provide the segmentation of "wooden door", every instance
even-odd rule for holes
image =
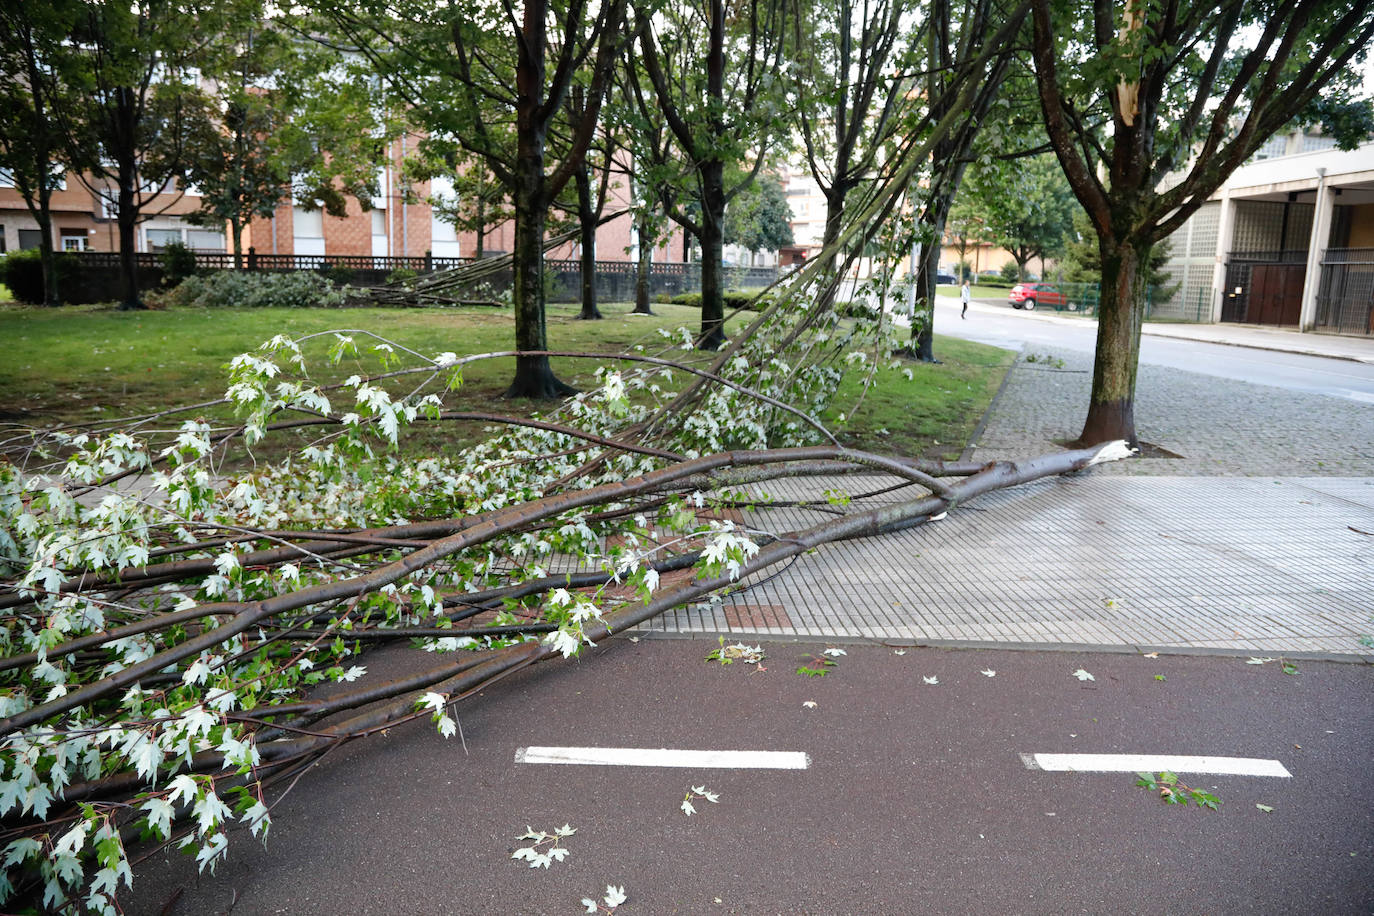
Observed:
[[[1247,319],[1250,323],[1274,326],[1295,325],[1299,324],[1305,265],[1287,264],[1258,264],[1252,267],[1248,300]]]

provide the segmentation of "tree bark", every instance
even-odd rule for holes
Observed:
[[[1092,390],[1087,417],[1078,442],[1096,442],[1119,439],[1125,440],[1132,448],[1138,447],[1133,408],[1147,273],[1142,267],[1148,263],[1150,247],[1128,241],[1114,246],[1107,242],[1101,243],[1102,263],[1102,278]]]
[[[144,308],[139,289],[136,231],[138,213],[136,207],[133,169],[131,165],[127,170],[121,166],[118,179],[119,184],[117,221],[120,251],[120,267],[122,290],[121,310],[134,310]]]
[[[44,305],[51,307],[62,305],[57,263],[57,253],[53,242],[52,225],[50,214],[50,192],[45,189],[39,189],[40,207],[32,213],[41,233],[40,254],[41,269],[44,283]]]
[[[580,238],[580,265],[581,311],[578,317],[582,320],[598,320],[604,318],[597,305],[596,276],[596,239],[597,215],[594,208],[590,173],[585,165],[573,174],[577,189]]]
[[[484,256],[484,238],[486,233],[485,200],[484,196],[479,193],[477,200],[475,257],[480,261]]]
[[[652,232],[648,215],[642,213],[637,222],[638,255],[637,260],[634,314],[652,315],[650,289],[650,278],[652,251]]]
[[[541,113],[546,68],[545,63],[547,1],[525,3],[522,33],[523,45],[516,71],[517,148],[512,193],[515,213],[514,226],[513,298],[517,349],[525,352],[547,350],[542,244],[547,210],[545,163],[547,127]],[[515,377],[504,396],[510,398],[554,399],[572,394],[575,390],[555,378],[547,356],[517,356]]]
[[[703,215],[700,241],[702,250],[701,271],[702,321],[698,349],[716,351],[725,343],[724,324],[723,229],[724,204],[723,196],[723,163],[717,161],[702,166],[706,189],[703,195]]]
[[[517,349],[523,351],[547,351],[547,340],[543,280],[543,239],[546,209],[542,202],[543,168],[541,155],[522,155],[517,163],[519,184],[515,197],[513,288]],[[516,375],[503,397],[549,400],[568,396],[576,391],[555,377],[547,356],[518,356],[516,360]]]
[[[700,350],[715,351],[725,343],[722,262],[725,203],[724,178],[724,162],[716,155],[710,155],[698,165],[702,195],[701,203],[702,213],[701,227],[702,265],[701,277],[702,311],[701,334],[697,345]],[[724,43],[725,21],[723,0],[710,0],[711,21],[707,59],[707,95],[710,102],[716,105],[716,113],[711,119],[714,135],[724,135],[725,125],[720,110],[724,103]]]

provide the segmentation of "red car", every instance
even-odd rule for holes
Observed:
[[[1055,307],[1061,309],[1068,305],[1067,296],[1053,283],[1030,283],[1018,284],[1012,288],[1009,294],[1009,302],[1014,309],[1032,310],[1039,304]]]

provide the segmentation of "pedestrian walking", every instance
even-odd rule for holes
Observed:
[[[970,287],[966,278],[962,284],[960,296],[962,305],[961,318],[966,319],[966,315],[970,300]]]

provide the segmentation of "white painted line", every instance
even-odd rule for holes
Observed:
[[[696,768],[781,769],[807,769],[810,762],[809,755],[801,752],[700,750],[627,748],[564,747],[533,746],[517,749],[515,763],[528,763],[661,767]]]
[[[1125,754],[1021,754],[1027,768],[1049,771],[1088,772],[1163,772],[1282,777],[1292,776],[1278,760],[1233,757]]]

